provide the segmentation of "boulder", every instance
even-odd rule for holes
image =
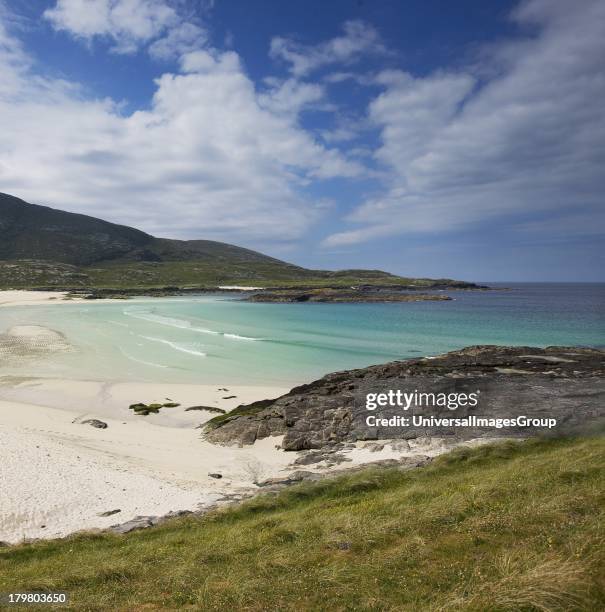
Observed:
[[[107,423],[104,422],[97,419],[88,419],[83,421],[82,420],[82,424],[88,424],[93,427],[101,429],[104,429],[108,427]]]

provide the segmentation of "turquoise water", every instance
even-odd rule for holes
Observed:
[[[436,354],[474,344],[563,345],[605,346],[605,284],[509,284],[510,290],[489,292],[452,292],[455,301],[379,304],[257,304],[241,302],[236,297],[214,296],[181,297],[107,303],[102,302],[0,309],[0,331],[16,324],[40,324],[62,332],[77,350],[38,361],[32,367],[41,375],[126,380],[239,384],[296,384],[314,379],[329,372],[410,357]],[[0,363],[1,373],[16,373],[26,367]]]

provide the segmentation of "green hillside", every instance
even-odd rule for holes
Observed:
[[[158,527],[121,536],[104,534],[87,535],[0,549],[0,591],[69,591],[73,610],[193,609],[200,610],[389,610],[561,611],[605,609],[605,440],[601,437],[507,443],[454,451],[426,467],[403,472],[395,469],[368,469],[357,474],[293,487],[275,495],[264,495],[234,508],[198,517],[178,519]]]
[[[15,197],[0,192],[0,288],[138,288],[181,287],[202,288],[223,285],[286,286],[349,286],[353,284],[392,285],[416,287],[429,287],[435,285],[473,286],[473,283],[459,283],[447,280],[411,279],[396,276],[377,270],[353,270],[335,271],[309,270],[242,247],[209,240],[174,240],[155,237],[133,228],[115,224],[91,217],[27,203]]]

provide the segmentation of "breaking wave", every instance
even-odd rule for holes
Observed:
[[[227,338],[238,340],[251,341],[255,341],[264,340],[261,338],[256,338],[244,336],[238,335],[240,334],[228,333],[223,333],[222,335]]]
[[[208,355],[206,353],[193,349],[187,347],[187,346],[164,339],[146,336],[141,336],[141,337],[150,341],[156,342],[168,345],[175,350],[193,355],[202,357],[206,357]]]
[[[124,311],[124,314],[131,317],[171,327],[201,333],[215,335],[219,335],[219,332],[209,329],[192,326],[190,322],[186,320],[158,315],[153,313],[141,312]]]
[[[198,327],[193,325],[189,321],[181,319],[145,312],[128,311],[126,310],[124,314],[131,317],[171,327],[199,333],[214,335],[219,335],[233,340],[254,341],[261,341],[265,339],[258,338],[240,335],[235,333],[221,332],[205,328]]]

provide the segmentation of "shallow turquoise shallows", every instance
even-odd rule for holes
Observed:
[[[79,378],[223,384],[290,385],[310,381],[328,372],[370,365],[397,359],[432,355],[474,344],[561,345],[605,346],[605,284],[509,284],[510,290],[487,292],[450,292],[455,301],[378,304],[248,304],[232,296],[201,296],[129,301],[4,308],[0,310],[0,332],[18,323],[42,325],[63,332],[76,350],[28,363],[0,363],[0,374],[20,374]]]

